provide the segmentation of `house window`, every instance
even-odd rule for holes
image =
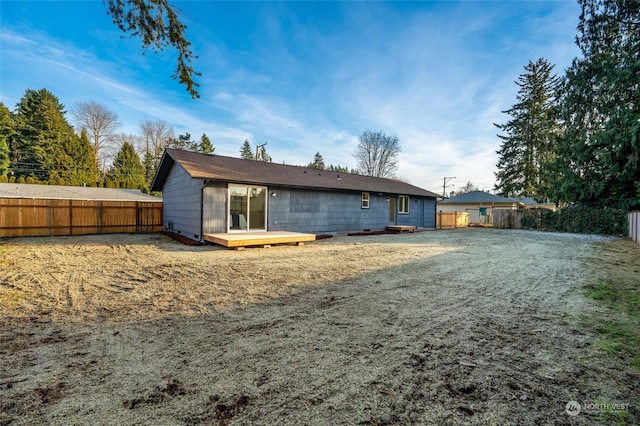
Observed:
[[[361,204],[361,208],[366,209],[370,208],[369,207],[370,194],[366,192],[364,192],[362,193]]]
[[[409,196],[403,195],[401,195],[397,198],[399,198],[398,207],[398,213],[403,214],[408,214],[409,212]]]

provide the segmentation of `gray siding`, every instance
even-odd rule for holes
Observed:
[[[170,230],[195,240],[202,241],[201,228],[201,201],[203,184],[203,180],[191,178],[181,166],[176,163],[172,167],[167,177],[163,187],[163,225],[164,229]]]
[[[208,185],[203,189],[203,233],[227,233],[227,203],[228,199],[227,184],[225,183],[216,182]]]
[[[436,224],[435,208],[436,204],[435,198],[409,197],[409,214],[399,213],[397,215],[397,225],[410,225],[420,227],[435,228]]]
[[[313,233],[317,234],[382,229],[389,225],[411,225],[420,227],[435,228],[436,217],[435,210],[436,200],[431,198],[410,197],[409,214],[395,214],[395,222],[389,222],[389,204],[387,199],[393,195],[370,193],[370,209],[361,209],[361,193],[335,192],[311,190],[302,190],[280,187],[268,187],[267,231],[287,231]],[[222,182],[212,182],[202,189],[202,180],[185,179],[186,173],[177,165],[176,170],[172,170],[165,186],[165,192],[172,190],[178,195],[169,197],[165,195],[165,227],[168,220],[174,221],[174,231],[179,230],[188,237],[201,240],[199,222],[199,214],[202,209],[202,233],[227,233],[227,184]],[[189,185],[189,180],[195,181]],[[203,200],[200,206],[200,196]]]
[[[424,199],[424,227],[429,228],[436,228],[436,199],[434,198],[430,199],[426,198],[428,199]]]
[[[289,231],[314,233],[318,234],[325,233],[357,231],[366,229],[373,230],[383,229],[387,226],[396,224],[426,227],[435,227],[435,199],[421,198],[410,198],[409,214],[397,214],[395,223],[389,222],[389,204],[387,200],[388,196],[370,193],[370,207],[366,209],[361,208],[361,193],[339,193],[326,191],[296,190],[285,188],[270,187],[268,192],[277,194],[268,198],[268,231],[274,231],[285,230]]]

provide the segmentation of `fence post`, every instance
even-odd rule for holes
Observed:
[[[73,235],[73,200],[70,199],[69,202],[69,235]]]
[[[628,213],[628,235],[632,241],[640,243],[640,211],[634,211]]]
[[[104,220],[103,215],[104,211],[103,207],[103,203],[102,201],[98,201],[96,206],[94,206],[98,209],[97,214],[97,219],[98,231],[99,233],[103,233],[103,226]]]
[[[136,232],[139,232],[140,228],[141,217],[141,209],[139,203],[140,202],[135,202],[135,226]]]
[[[50,236],[54,235],[52,225],[53,221],[52,214],[53,209],[52,204],[56,201],[54,200],[46,200],[45,203],[45,210],[47,225],[48,231]],[[34,209],[34,214],[35,212],[35,207]],[[35,204],[35,199],[34,202]]]

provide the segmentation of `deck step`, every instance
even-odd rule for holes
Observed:
[[[402,225],[394,225],[390,226],[386,226],[385,230],[392,231],[401,233],[404,232],[415,232],[416,230],[416,226]]]

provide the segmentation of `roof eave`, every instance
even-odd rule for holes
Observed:
[[[324,191],[351,192],[366,192],[370,193],[407,195],[416,197],[433,198],[437,198],[437,195],[428,192],[424,194],[419,194],[408,192],[401,192],[384,190],[372,189],[346,188],[341,188],[325,186],[298,185],[290,183],[259,181],[233,179],[213,178],[209,176],[195,174],[190,176],[195,179],[201,179],[210,182],[215,182],[236,183],[241,185],[245,184],[269,186],[275,186],[287,188],[304,189]]]
[[[161,192],[171,167],[175,161],[171,156],[165,148],[165,150],[161,158],[152,183],[150,190],[153,192]]]

